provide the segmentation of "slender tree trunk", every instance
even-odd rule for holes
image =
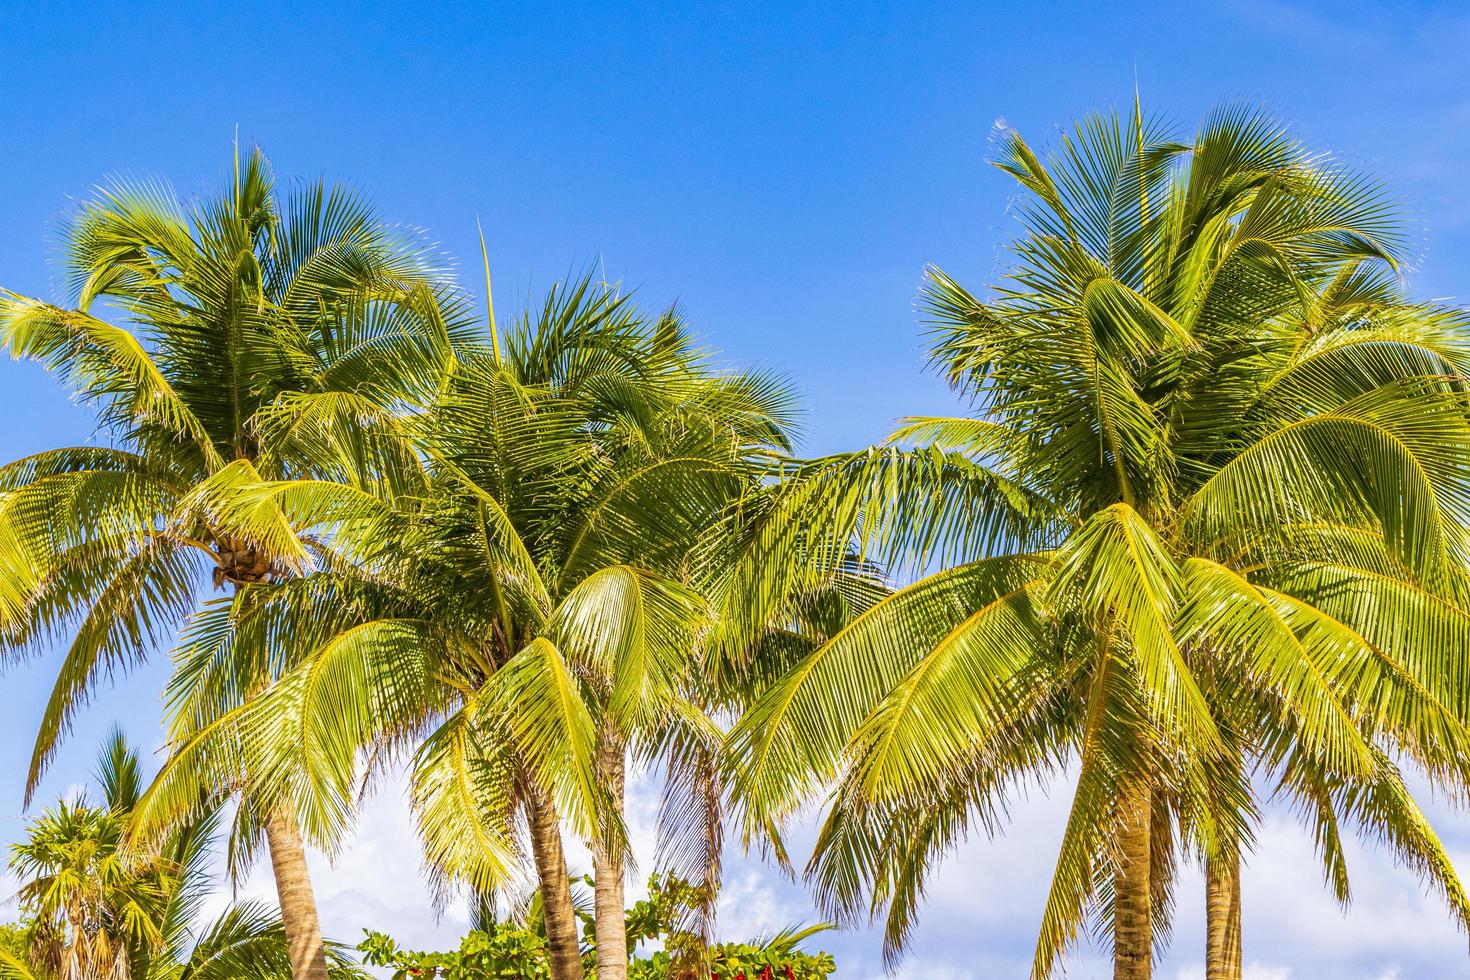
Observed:
[[[265,828],[284,929],[287,940],[293,980],[327,980],[327,964],[317,908],[309,876],[303,839],[293,815],[284,809],[278,809],[267,818]]]
[[[1152,962],[1151,839],[1152,801],[1150,792],[1145,786],[1128,789],[1119,803],[1119,826],[1121,862],[1115,876],[1114,927],[1114,980],[1150,980]]]
[[[596,980],[626,980],[628,961],[624,898],[625,846],[624,841],[604,839],[593,844],[595,940],[597,951]],[[621,736],[605,728],[599,737],[597,772],[619,815],[624,812],[625,746]]]
[[[267,816],[265,829],[283,925],[287,940],[293,980],[327,980],[327,964],[318,911],[309,875],[304,842],[294,815],[285,809],[279,809]],[[221,553],[220,567],[216,574],[216,585],[220,584],[227,565],[234,571],[237,561],[232,551],[228,562]],[[266,566],[254,567],[260,560],[251,549],[249,574],[264,575]],[[261,678],[258,682],[263,688],[267,682]],[[238,593],[239,587],[237,583],[231,591]]]
[[[1242,960],[1240,872],[1238,855],[1218,855],[1210,858],[1207,863],[1206,876],[1207,928],[1206,973],[1207,980],[1242,980]]]
[[[533,786],[528,789],[527,811],[531,834],[531,845],[539,883],[547,939],[551,980],[583,980],[578,926],[571,895],[570,878],[563,848],[558,817],[550,797],[539,787]]]

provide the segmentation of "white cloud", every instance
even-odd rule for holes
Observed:
[[[7,872],[0,870],[0,923],[14,922],[19,916],[18,902],[16,900],[16,893],[21,884]]]
[[[1244,980],[1290,980],[1293,971],[1289,968],[1271,967],[1264,967],[1257,964],[1247,964],[1242,971]]]
[[[1255,963],[1247,963],[1242,970],[1243,980],[1292,980],[1292,970],[1287,967],[1279,967],[1265,966]],[[1205,965],[1201,963],[1180,969],[1175,976],[1177,980],[1205,980],[1206,975]]]

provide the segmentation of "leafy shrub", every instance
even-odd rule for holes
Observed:
[[[465,935],[456,951],[436,952],[403,949],[388,935],[370,930],[358,948],[366,965],[394,969],[393,980],[544,980],[550,976],[545,935],[538,925],[493,921]],[[631,957],[628,980],[663,980],[689,971],[685,965],[704,953],[697,937],[678,928],[684,914],[703,897],[699,890],[683,881],[656,876],[649,881],[649,897],[627,910],[626,921]],[[824,980],[836,971],[833,956],[824,952],[810,955],[797,948],[806,938],[828,927],[823,925],[786,931],[763,941],[718,944],[707,950],[711,980]],[[584,926],[583,958],[585,977],[594,978],[596,960],[591,916],[579,910]],[[636,955],[636,948],[644,942],[661,942],[664,948],[646,955]]]

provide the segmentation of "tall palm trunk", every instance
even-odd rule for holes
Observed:
[[[1207,931],[1206,970],[1207,980],[1242,980],[1242,960],[1240,871],[1238,854],[1211,856],[1207,862],[1206,875]]]
[[[327,980],[327,964],[316,904],[309,876],[303,839],[293,815],[285,809],[277,809],[269,815],[265,825],[267,840],[288,947],[292,980]]]
[[[611,839],[619,829],[611,826],[593,847],[595,940],[597,949],[596,980],[626,980],[628,964],[624,898],[625,842],[620,839]],[[625,774],[625,742],[619,734],[605,727],[599,738],[597,774],[619,815],[623,814]]]
[[[571,895],[570,878],[563,848],[558,817],[549,795],[537,785],[527,787],[527,810],[531,836],[531,847],[537,873],[547,939],[551,980],[583,980],[578,926]]]
[[[307,865],[304,841],[294,815],[285,808],[277,808],[266,818],[265,829],[283,925],[287,940],[293,980],[327,980],[327,966],[318,910]],[[228,571],[234,578],[236,592],[240,587],[241,576],[259,579],[265,572],[253,549],[238,548],[233,551],[221,551],[220,572]],[[235,557],[238,550],[240,561],[249,560],[249,568],[239,565]]]
[[[1114,980],[1148,980],[1151,976],[1152,956],[1151,844],[1152,798],[1148,787],[1132,787],[1125,791],[1119,802],[1119,827],[1120,863],[1115,875],[1114,924]]]

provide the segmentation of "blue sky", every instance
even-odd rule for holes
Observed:
[[[49,239],[68,202],[113,171],[161,174],[190,194],[224,179],[233,135],[264,145],[282,175],[347,177],[368,190],[391,219],[425,227],[476,276],[474,218],[487,228],[502,313],[567,271],[594,261],[659,305],[678,298],[702,335],[734,359],[784,370],[807,396],[809,451],[854,447],[880,437],[898,415],[947,410],[944,387],[926,375],[913,302],[923,265],[932,262],[977,287],[995,273],[1011,186],[985,163],[988,137],[1001,117],[1039,144],[1078,113],[1131,99],[1136,78],[1148,106],[1189,126],[1217,101],[1238,96],[1270,103],[1312,144],[1352,159],[1386,178],[1416,215],[1424,243],[1409,282],[1420,296],[1470,295],[1470,77],[1464,72],[1470,17],[1459,5],[1239,2],[1172,10],[1161,4],[334,4],[123,5],[11,4],[0,10],[6,141],[0,156],[0,286],[56,298]],[[1364,853],[1355,912],[1343,919],[1320,892],[1308,845],[1278,814],[1247,880],[1247,955],[1264,978],[1470,976],[1470,961],[1436,905],[1380,855]],[[1067,792],[1062,785],[1019,806],[1017,828],[1003,844],[967,846],[938,885],[908,976],[1018,976],[1032,940]],[[320,870],[325,918],[348,937],[363,923],[426,936],[451,934],[419,904],[413,851],[397,798],[390,790],[339,866]],[[88,420],[33,366],[0,363],[0,458],[87,438]],[[20,828],[20,786],[51,663],[42,661],[0,675],[0,840]],[[160,673],[154,667],[101,694],[47,783],[53,793],[80,779],[101,731],[116,718],[152,745]],[[799,894],[752,865],[738,864],[731,889],[730,929],[810,915]],[[1189,977],[1199,959],[1198,903],[1185,895],[1176,945],[1160,975]],[[875,939],[860,935],[833,938],[846,978],[879,974]],[[1445,833],[1457,854],[1470,852],[1464,820],[1446,816]],[[1071,975],[1101,973],[1084,949]]]

